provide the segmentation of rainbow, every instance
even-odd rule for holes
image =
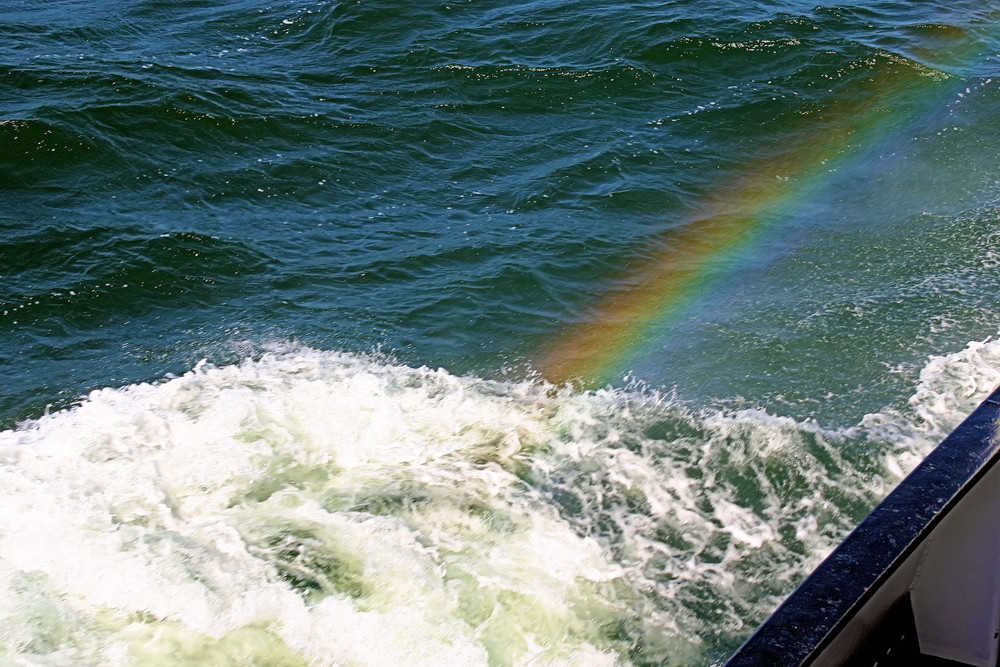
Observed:
[[[643,261],[635,261],[590,310],[591,315],[562,334],[536,363],[543,376],[555,383],[579,381],[588,386],[603,385],[621,379],[657,340],[661,342],[695,307],[724,287],[739,272],[749,269],[767,239],[851,168],[870,161],[875,151],[889,153],[919,124],[928,122],[961,92],[965,80],[894,57],[885,58],[865,89],[855,96],[856,101],[838,103],[809,123],[792,129],[790,141],[773,156],[763,156],[745,167],[740,174],[721,184],[694,206],[680,231],[667,233],[657,239]],[[974,41],[948,61],[965,62],[981,44]]]

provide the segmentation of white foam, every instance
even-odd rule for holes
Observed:
[[[654,392],[576,392],[535,382],[497,383],[365,357],[295,348],[223,368],[203,364],[178,379],[93,392],[79,405],[0,435],[0,658],[31,664],[50,661],[161,664],[176,652],[192,662],[270,660],[283,664],[404,664],[585,665],[630,663],[703,664],[741,638],[915,462],[1000,381],[1000,343],[988,340],[928,362],[909,403],[868,417],[856,428],[832,431],[760,411],[695,410]]]
[[[921,371],[916,390],[905,405],[865,416],[859,428],[871,439],[889,443],[892,448],[885,461],[891,481],[896,481],[912,468],[1000,384],[1000,341],[990,338],[980,341],[971,341],[963,350],[950,354],[931,357]]]
[[[552,509],[539,504],[511,470],[525,443],[540,442],[546,401],[541,387],[501,387],[425,369],[402,368],[359,357],[301,350],[221,369],[205,365],[169,382],[95,391],[79,406],[0,435],[3,512],[0,516],[0,551],[7,592],[25,575],[38,582],[41,598],[68,619],[57,628],[25,621],[4,648],[9,655],[25,655],[42,645],[67,655],[135,657],[176,649],[186,632],[200,638],[191,651],[225,652],[228,638],[256,633],[262,651],[281,650],[318,664],[440,664],[458,659],[464,664],[485,664],[491,652],[511,664],[527,659],[576,660],[571,656],[615,655],[614,647],[596,648],[583,636],[566,637],[566,628],[596,623],[573,610],[595,594],[583,581],[599,589],[618,575],[594,540],[576,535]],[[4,616],[19,618],[28,613],[23,596],[7,595]],[[78,634],[93,638],[83,646]]]

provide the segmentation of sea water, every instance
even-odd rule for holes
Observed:
[[[0,662],[27,665],[718,665],[868,511],[1000,381],[997,313],[1000,290],[1000,59],[996,6],[986,3],[428,2],[62,1],[39,5],[12,1],[0,10],[0,496]],[[546,355],[603,320],[609,303],[633,303],[622,340],[599,351],[616,371],[597,373],[597,351],[582,350],[574,378],[554,377]]]

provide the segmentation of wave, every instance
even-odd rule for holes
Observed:
[[[88,229],[68,226],[62,228],[46,227],[24,236],[0,242],[0,257],[14,274],[8,281],[9,296],[0,300],[0,330],[49,332],[57,321],[63,331],[86,330],[101,326],[114,319],[162,309],[165,299],[182,300],[187,308],[202,306],[221,300],[220,292],[231,295],[242,289],[246,279],[263,270],[271,258],[245,243],[189,232],[174,232],[156,235],[137,229],[118,229],[102,227]]]
[[[498,382],[396,364],[383,358],[285,347],[228,367],[202,363],[178,378],[92,392],[78,405],[0,433],[0,591],[6,627],[0,654],[32,665],[50,659],[122,664],[178,654],[188,661],[276,660],[284,664],[706,664],[724,657],[869,508],[1000,380],[1000,342],[988,340],[928,362],[909,404],[868,416],[851,428],[829,429],[760,411],[698,408],[651,390],[582,392],[532,381]]]

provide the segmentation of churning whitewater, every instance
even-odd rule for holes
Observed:
[[[985,341],[928,362],[907,410],[871,414],[855,427],[834,430],[757,411],[693,408],[649,389],[582,391],[536,382],[496,382],[396,364],[388,359],[288,346],[228,367],[203,363],[178,378],[93,392],[78,405],[0,433],[0,642],[0,659],[16,664],[497,665],[687,664],[708,658],[705,637],[724,643],[746,634],[745,622],[773,604],[911,467],[1000,380],[1000,343]]]

